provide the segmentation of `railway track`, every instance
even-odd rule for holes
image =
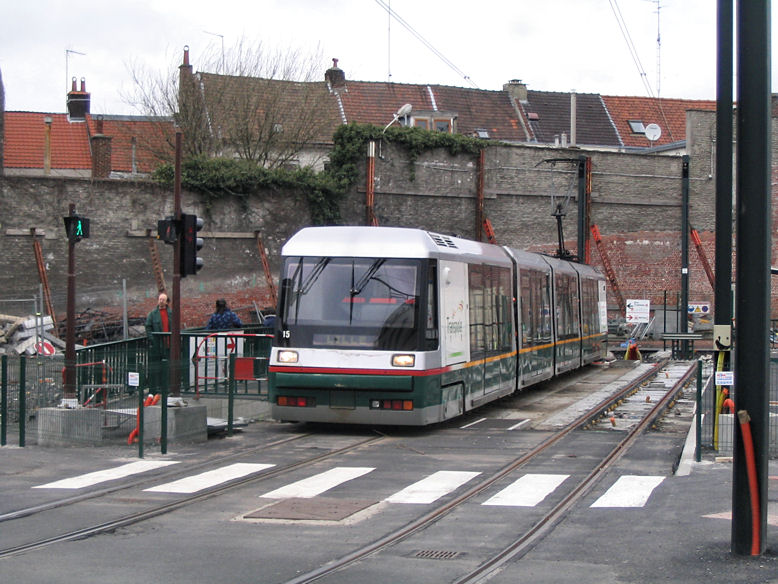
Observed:
[[[493,474],[484,478],[464,492],[400,528],[323,566],[289,580],[285,584],[304,584],[317,581],[335,575],[362,560],[368,561],[373,556],[421,532],[432,525],[443,520],[448,514],[469,502],[477,495],[531,462],[547,455],[552,448],[557,447],[577,430],[590,427],[603,418],[608,419],[611,411],[642,386],[659,374],[668,361],[664,360],[650,371],[635,380],[613,395],[593,406],[564,428],[554,433],[525,454],[509,463]],[[528,529],[518,534],[506,545],[476,567],[456,580],[456,584],[467,584],[484,581],[509,562],[518,560],[549,533],[564,517],[567,512],[579,502],[629,449],[646,429],[652,426],[674,401],[683,388],[694,376],[697,367],[691,366],[662,396],[644,409],[641,419],[630,427],[605,456],[596,461],[591,471],[574,485],[568,487],[568,493]]]
[[[5,542],[0,550],[0,559],[47,549],[58,543],[89,538],[96,535],[117,532],[120,528],[139,524],[205,500],[224,495],[246,497],[240,487],[249,487],[249,493],[256,493],[256,486],[267,480],[279,477],[363,449],[359,455],[371,459],[371,447],[384,443],[392,448],[407,448],[408,435],[395,445],[391,442],[396,436],[380,434],[364,440],[364,435],[349,436],[350,444],[330,444],[327,451],[313,456],[300,456],[299,450],[288,446],[304,446],[312,438],[311,447],[322,448],[321,434],[314,432],[277,440],[218,459],[219,463],[266,451],[284,452],[288,461],[275,468],[190,495],[162,502],[140,500],[134,492],[150,483],[182,476],[200,468],[215,468],[217,460],[210,460],[145,479],[8,513],[1,516]],[[425,547],[426,527],[445,524],[446,518],[474,503],[477,495],[511,478],[518,470],[561,451],[576,440],[576,431],[586,427],[597,427],[596,420],[608,426],[613,408],[662,372],[663,362],[612,394],[598,402],[559,431],[534,433],[532,442],[535,446],[525,450],[517,458],[496,465],[480,480],[433,509],[429,509],[397,529],[382,535],[379,527],[372,542],[346,553],[342,550],[331,555],[335,560],[323,562],[325,566],[300,574],[290,579],[288,574],[272,581],[295,583],[319,581],[338,581],[341,572],[356,564],[364,564],[391,551],[400,541]],[[520,558],[558,524],[569,510],[594,486],[602,475],[631,446],[630,438],[624,436],[612,450],[612,454],[597,461],[586,479],[581,481],[550,511],[530,529],[501,539],[504,546],[482,561],[469,573],[461,572],[458,582],[476,582],[486,579],[505,565]],[[143,507],[135,510],[111,510],[112,517],[47,536],[42,531],[25,541],[12,542],[8,534],[27,532],[24,521],[28,518],[57,526],[58,507],[71,516],[80,503],[91,503],[105,509],[118,502],[140,503]],[[682,380],[666,391],[664,399],[653,398],[650,409],[641,416],[644,422],[628,432],[633,442],[647,426],[651,426],[692,373],[691,367]],[[422,435],[432,438],[450,431],[461,436],[471,430],[460,430],[463,426],[449,425]],[[611,432],[613,442],[619,432]],[[411,442],[410,453],[417,454]]]
[[[178,498],[174,501],[151,506],[140,511],[130,513],[63,533],[10,546],[0,549],[0,559],[13,556],[40,549],[62,542],[81,539],[113,531],[121,527],[126,527],[176,510],[189,505],[209,499],[251,483],[270,479],[364,447],[385,440],[386,436],[379,434],[342,447],[279,466],[258,475],[251,475],[187,496]],[[71,497],[59,499],[43,504],[6,513],[0,516],[0,524],[42,514],[61,508],[99,499],[125,491],[132,491],[162,479],[174,479],[202,468],[214,466],[214,459],[195,465],[189,465],[184,469],[178,468],[174,471],[155,476],[154,479],[141,479]],[[229,460],[284,447],[294,442],[312,437],[312,434],[300,434],[251,449],[245,449],[231,455],[217,458],[220,464]],[[11,529],[5,528],[6,534]]]

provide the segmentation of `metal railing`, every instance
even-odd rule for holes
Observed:
[[[242,331],[227,331],[216,333],[204,330],[190,330],[182,332],[181,353],[179,357],[179,393],[183,396],[267,400],[267,367],[272,339],[271,329],[264,327],[247,328]],[[76,350],[76,395],[78,408],[101,408],[107,412],[136,408],[147,392],[156,393],[155,381],[161,381],[165,390],[174,390],[169,387],[170,372],[168,359],[155,361],[150,355],[148,337],[140,337],[131,339],[87,346]],[[38,410],[62,405],[64,381],[64,359],[62,355],[30,357],[23,355],[2,355],[0,377],[0,446],[6,445],[10,434],[17,434],[19,447],[38,440]],[[106,423],[102,427],[103,435],[117,424]]]

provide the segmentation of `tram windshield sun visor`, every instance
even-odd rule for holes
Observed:
[[[418,350],[423,343],[423,333],[418,324],[425,322],[420,313],[425,304],[420,296],[428,291],[420,284],[425,280],[421,276],[426,260],[408,259],[307,257],[287,257],[283,270],[284,292],[281,299],[281,317],[288,341],[296,347],[393,350]]]

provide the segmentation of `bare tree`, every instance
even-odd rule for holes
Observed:
[[[318,145],[330,142],[339,122],[337,106],[324,81],[321,54],[307,55],[295,50],[266,50],[262,44],[250,45],[243,39],[224,53],[205,54],[201,72],[193,73],[187,47],[177,75],[171,73],[153,76],[136,67],[132,70],[135,92],[128,100],[148,116],[173,116],[185,133],[186,155],[230,156],[255,161],[269,169],[293,163],[311,164],[312,159],[300,160],[302,151],[311,152]]]

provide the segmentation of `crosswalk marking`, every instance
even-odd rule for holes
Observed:
[[[537,505],[559,486],[570,475],[562,474],[558,475],[544,474],[527,474],[522,477],[483,503],[483,505],[531,507]]]
[[[337,467],[330,470],[290,484],[265,494],[261,497],[278,499],[291,498],[312,498],[347,481],[357,478],[374,470],[374,467]]]
[[[178,493],[194,493],[235,479],[244,477],[261,471],[276,465],[271,464],[262,464],[236,463],[214,470],[205,472],[161,485],[146,489],[144,491],[155,492]]]
[[[69,489],[78,489],[109,481],[114,480],[141,473],[168,465],[177,464],[177,461],[148,461],[144,460],[130,463],[117,467],[105,470],[85,474],[33,487],[34,488]]]
[[[386,501],[392,503],[425,504],[433,502],[442,496],[454,490],[481,473],[477,472],[438,471],[398,492],[386,499]]]
[[[531,507],[538,505],[568,478],[568,474],[526,474],[482,503],[486,506]],[[389,503],[410,504],[429,504],[460,487],[482,473],[466,471],[444,471],[436,472],[394,493],[384,500]],[[276,465],[261,463],[235,463],[213,470],[189,476],[145,489],[146,492],[190,494],[237,479],[261,472]],[[329,470],[283,486],[260,496],[273,499],[300,498],[313,498],[342,484],[372,472],[375,467],[336,467]],[[591,508],[632,508],[645,506],[652,493],[665,479],[661,476],[624,475],[619,478],[604,494],[591,504]],[[36,489],[78,489],[130,476],[174,464],[179,461],[155,461],[141,460],[109,469],[84,474],[32,487]]]
[[[648,476],[624,475],[619,478],[604,494],[591,505],[591,507],[617,507],[621,508],[634,507],[643,507],[654,490],[665,478],[661,476]]]

